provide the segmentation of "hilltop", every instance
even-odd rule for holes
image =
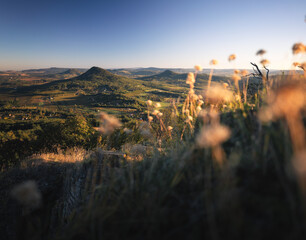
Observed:
[[[176,85],[182,86],[186,85],[186,80],[188,73],[177,73],[173,71],[169,70],[166,70],[161,73],[151,76],[137,78],[144,81],[163,82]],[[195,88],[200,89],[198,90],[203,89],[203,87],[208,84],[207,83],[209,76],[208,74],[197,74],[196,79]],[[212,79],[213,82],[226,82],[231,79],[229,77],[221,76],[213,76]]]

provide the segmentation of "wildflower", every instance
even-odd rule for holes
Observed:
[[[210,61],[210,65],[217,65],[218,63],[218,61],[214,59]]]
[[[217,85],[218,86],[214,86],[209,89],[204,93],[206,98],[206,101],[210,103],[213,103],[228,102],[233,100],[233,93],[230,91],[222,87]]]
[[[186,83],[189,84],[194,84],[195,82],[195,78],[193,73],[189,72],[187,76]]]
[[[306,46],[302,43],[297,43],[293,45],[292,50],[293,54],[306,53]]]
[[[173,127],[172,126],[168,126],[167,129],[168,131],[172,131],[173,129]]]
[[[156,103],[155,106],[156,108],[160,108],[161,106],[161,104],[160,103]]]
[[[235,60],[236,59],[236,55],[235,54],[231,54],[228,59],[229,62]]]
[[[148,120],[149,122],[153,121],[153,117],[152,116],[148,116]]]
[[[35,209],[41,206],[41,202],[42,198],[41,194],[35,181],[29,180],[31,181],[26,181],[14,187],[11,192],[11,196],[19,202],[19,203],[28,208]]]
[[[267,52],[266,51],[262,49],[261,49],[257,51],[256,55],[262,56],[263,55]]]
[[[148,106],[152,106],[152,101],[151,100],[147,100],[147,102],[146,102]]]
[[[121,122],[115,117],[111,116],[106,113],[101,113],[100,116],[101,124],[99,130],[102,134],[109,135],[115,131],[115,129],[120,128],[121,126]]]
[[[199,65],[195,65],[194,67],[196,71],[202,71],[202,67]]]
[[[263,59],[263,61],[262,59],[260,63],[264,66],[268,65],[269,64],[271,63],[266,59]]]
[[[218,124],[214,124],[206,127],[203,127],[200,133],[197,137],[196,142],[199,147],[214,147],[219,145],[229,139],[231,133],[230,129],[226,126]]]
[[[240,72],[240,70],[236,70],[238,69],[234,70],[234,72],[235,74],[239,74]]]

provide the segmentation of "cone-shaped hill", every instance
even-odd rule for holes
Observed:
[[[140,95],[145,93],[149,88],[144,86],[141,80],[127,78],[125,77],[116,75],[104,69],[97,67],[93,67],[79,76],[72,78],[55,81],[41,85],[19,88],[16,93],[26,93],[27,95],[40,96],[45,99],[43,96],[52,96],[53,101],[61,105],[85,105],[89,107],[100,107],[123,108],[127,107],[130,108],[138,108],[145,105],[139,98]]]
[[[124,92],[129,91],[133,91],[141,89],[139,85],[139,80],[127,78],[125,77],[116,75],[104,69],[97,67],[92,67],[87,71],[79,76],[68,79],[60,80],[51,82],[43,85],[35,86],[31,87],[33,91],[34,89],[40,90],[52,90],[75,91],[79,90],[86,91],[98,91],[103,90],[112,91],[110,90]]]

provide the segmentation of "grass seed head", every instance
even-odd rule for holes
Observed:
[[[213,59],[210,61],[210,65],[217,65],[218,63],[219,62],[215,59]]]
[[[293,45],[292,50],[292,51],[294,55],[297,54],[301,53],[303,53],[301,54],[306,53],[306,46],[302,43],[297,43]]]
[[[248,71],[246,70],[242,70],[241,73],[242,76],[244,76],[248,75]]]
[[[116,117],[108,115],[107,113],[101,113],[100,116],[100,126],[99,130],[102,134],[107,135],[113,134],[112,133],[116,130],[114,129],[120,128],[122,124],[121,123]]]
[[[194,74],[195,73],[189,72],[187,76],[186,83],[189,84],[194,84],[195,82],[195,78]]]
[[[262,56],[267,52],[263,49],[261,49],[257,51],[256,55],[261,56]]]
[[[229,62],[235,60],[236,59],[236,55],[235,54],[231,54],[228,59]]]
[[[231,133],[230,129],[226,126],[218,124],[215,124],[202,128],[200,134],[196,137],[196,142],[199,147],[214,147],[219,145],[229,139]]]
[[[269,63],[270,65],[270,61],[266,59],[264,59],[259,62],[264,66],[268,65]]]
[[[293,83],[292,82],[284,84],[270,94],[268,100],[268,106],[264,108],[259,112],[259,116],[260,120],[264,121],[269,121],[277,119],[286,116],[294,116],[302,110],[306,108],[306,94],[305,96],[306,88],[306,84],[302,82],[300,83]]]
[[[218,85],[217,85],[209,88],[204,94],[207,102],[212,104],[216,104],[224,102],[229,102],[233,100],[233,94],[230,90],[226,89],[225,88]]]
[[[199,65],[195,65],[194,67],[196,71],[202,71],[202,67]]]

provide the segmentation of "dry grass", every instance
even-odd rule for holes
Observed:
[[[69,163],[73,163],[82,162],[90,153],[86,150],[79,148],[73,148],[71,149],[63,150],[59,149],[58,148],[57,153],[46,153],[36,154],[32,156],[28,159],[25,161],[38,159],[43,162],[50,162]]]

